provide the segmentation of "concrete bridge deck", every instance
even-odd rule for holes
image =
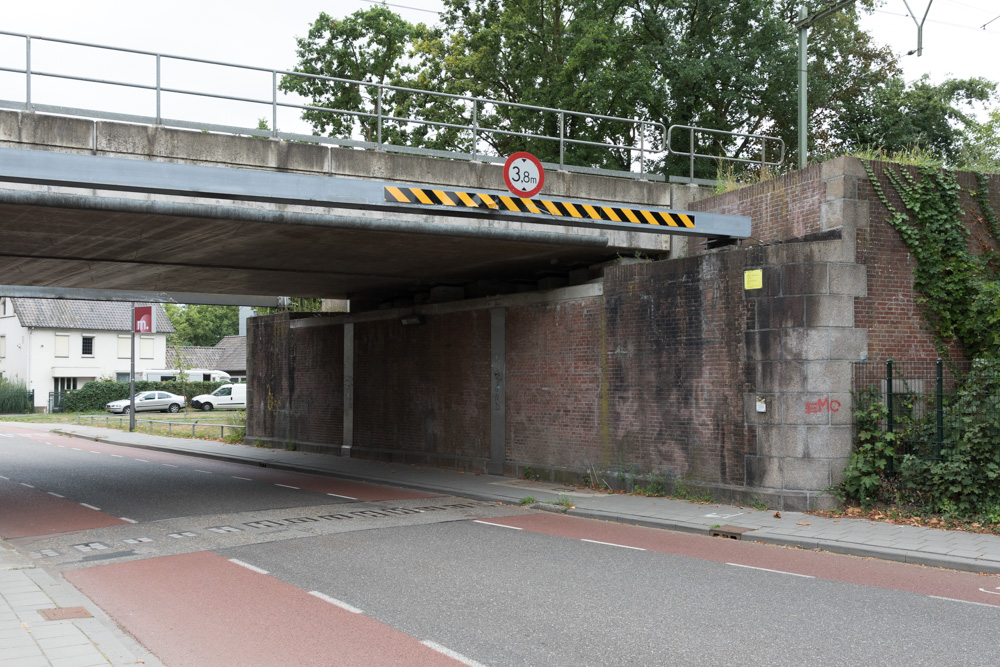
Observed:
[[[499,166],[278,141],[0,110],[0,216],[5,237],[0,253],[0,284],[39,287],[303,296],[352,299],[359,305],[434,298],[435,288],[503,293],[587,281],[589,268],[625,255],[662,256],[669,252],[671,235],[651,232],[641,213],[669,211],[681,186],[564,172],[549,173],[544,198],[591,203],[603,219],[564,220],[529,205],[489,208],[412,204],[383,195],[384,185],[497,194],[504,190]],[[748,235],[749,220],[703,214],[695,221],[658,232],[707,236]],[[629,222],[621,207],[637,209]]]

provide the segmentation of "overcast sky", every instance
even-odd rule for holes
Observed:
[[[295,36],[302,36],[321,11],[342,16],[372,5],[362,0],[266,2],[251,0],[235,3],[212,0],[174,0],[164,3],[111,0],[43,0],[5,3],[1,30],[45,37],[54,37],[270,68],[291,69],[295,62]],[[949,76],[1000,79],[1000,3],[996,0],[932,0],[924,31],[924,56],[903,56],[902,61],[907,79],[914,79],[927,72],[936,83]],[[903,0],[886,0],[879,11],[863,23],[880,42],[887,43],[901,54],[917,47],[917,30]],[[203,88],[247,96],[246,86],[261,88],[253,97],[269,96],[269,74],[245,79],[223,71],[185,70],[177,65],[171,70],[164,69],[164,85],[181,87],[180,78],[199,81]],[[32,68],[86,75],[101,61],[80,52],[34,43]],[[440,0],[400,0],[389,5],[410,21],[436,22]],[[0,66],[24,67],[24,41],[0,36]],[[116,60],[115,68],[131,80],[151,83],[149,59]],[[24,99],[23,77],[0,73],[0,99]],[[58,103],[46,97],[73,90],[74,84],[60,83],[58,91],[39,78],[33,85],[33,99],[38,102]],[[930,0],[908,0],[911,8],[922,18]],[[134,112],[153,115],[147,102],[130,101],[143,106]],[[268,117],[266,107],[242,112]],[[163,114],[171,118],[169,107]]]

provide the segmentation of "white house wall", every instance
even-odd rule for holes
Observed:
[[[48,393],[55,390],[55,378],[77,378],[77,388],[89,381],[105,378],[115,379],[118,373],[128,373],[130,369],[130,357],[118,357],[118,340],[120,335],[129,335],[128,332],[75,330],[44,328],[26,328],[21,326],[16,316],[0,316],[0,335],[6,336],[6,357],[0,360],[0,370],[5,378],[27,380],[28,390],[35,389],[35,406],[47,406]],[[166,333],[152,334],[153,353],[151,358],[140,358],[140,335],[136,335],[136,371],[166,368]],[[68,334],[68,357],[56,357],[56,334]],[[82,356],[83,336],[94,337],[93,356]],[[13,312],[8,301],[7,313]]]

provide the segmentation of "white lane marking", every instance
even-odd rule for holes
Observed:
[[[514,526],[510,526],[481,520],[473,520],[474,523],[478,523],[480,524],[498,527],[511,529],[518,530],[523,530],[522,528]]]
[[[102,452],[94,450],[90,450],[89,449],[90,453],[101,454]]]
[[[358,499],[354,497],[351,497],[343,495],[331,493],[327,493],[328,496],[337,497],[349,500],[357,501]]]
[[[981,588],[979,590],[982,592],[991,594],[1000,595],[1000,586],[999,588],[998,586],[996,591],[992,591]]]
[[[13,434],[4,433],[0,433],[0,436],[7,437],[13,437]]]
[[[944,597],[938,596],[927,596],[936,599],[957,602],[968,604],[997,608],[997,605],[992,605],[992,604],[963,600]]]
[[[230,476],[233,478],[242,480],[247,481],[253,481],[252,479],[243,477],[235,476]]]
[[[318,591],[309,591],[309,594],[336,606],[345,610],[351,613],[362,614],[362,610],[330,596]]]
[[[22,481],[21,485],[30,488],[35,488],[34,486],[27,483],[23,483]]]
[[[54,443],[46,442],[44,443],[47,445],[51,445]]]
[[[246,568],[257,573],[266,575],[270,573],[269,572],[245,562],[240,560],[232,558],[228,560],[233,563]]]
[[[142,462],[150,462],[147,460],[136,458],[135,461]]]
[[[62,448],[67,448],[63,445],[56,445],[57,447]]]
[[[9,480],[9,477],[4,476],[0,475],[0,479]]]
[[[125,517],[120,517],[120,520],[124,521],[131,524],[135,524],[139,522],[138,521]]]
[[[469,667],[485,667],[483,664],[469,658],[448,648],[429,640],[424,640],[420,642],[429,648],[445,655]]]
[[[300,490],[299,487],[292,486],[283,484],[278,484],[276,483],[275,485],[280,487],[297,490]]]
[[[194,469],[195,472],[203,473],[208,474],[213,474],[209,471],[207,471],[199,469]]]
[[[58,498],[65,498],[65,496],[59,494],[54,492],[47,492],[48,494]]]
[[[167,467],[174,467],[174,468],[178,467],[178,466],[171,464],[161,464]]]
[[[604,545],[641,551],[645,551],[647,549],[637,547],[619,544],[599,541],[587,539],[582,539],[582,541],[591,543]]]
[[[71,449],[78,451],[82,451],[81,448],[74,447]]]
[[[125,458],[121,455],[111,454],[112,457],[119,458]]]
[[[774,573],[782,574],[806,578],[815,578],[814,576],[771,569],[740,564],[734,563],[725,563],[728,565],[750,569],[752,569]]]
[[[83,506],[91,509],[94,510],[100,511],[100,508],[86,503],[79,503]]]

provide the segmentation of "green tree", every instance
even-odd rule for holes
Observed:
[[[414,71],[406,60],[407,51],[418,34],[426,31],[424,25],[412,25],[384,6],[377,5],[365,10],[360,10],[344,19],[336,19],[323,12],[311,25],[306,37],[297,39],[298,72],[376,84],[402,85]],[[351,111],[366,114],[359,116],[310,110],[303,112],[303,118],[312,125],[317,134],[347,138],[355,137],[358,132],[365,141],[375,141],[377,137],[377,120],[370,115],[378,113],[379,96],[377,87],[291,75],[282,78],[279,87],[283,91],[296,93],[309,99],[312,106]],[[395,96],[390,94],[381,100],[383,110],[392,108]],[[394,134],[399,132],[397,125],[386,129]]]
[[[176,332],[168,336],[168,345],[203,346],[215,346],[224,336],[237,334],[239,330],[239,309],[235,306],[203,305],[178,305],[169,303],[164,305],[167,315]]]
[[[860,146],[876,146],[891,152],[919,145],[952,166],[974,157],[973,152],[980,158],[988,158],[992,144],[993,157],[997,156],[996,124],[978,124],[974,114],[976,103],[988,102],[997,85],[983,78],[949,79],[938,85],[931,84],[927,75],[908,85],[898,76],[873,89],[855,104],[845,106],[839,119],[834,123],[836,135],[840,137],[841,146],[848,149]]]
[[[989,113],[986,120],[982,123],[974,119],[966,125],[960,161],[961,166],[981,172],[995,174],[1000,173],[1000,107],[994,107]]]
[[[339,22],[322,13],[299,46],[299,71],[392,84],[459,96],[443,100],[420,93],[394,93],[383,98],[383,113],[444,123],[471,125],[472,107],[465,96],[633,119],[779,136],[789,149],[785,162],[794,164],[797,129],[797,11],[802,0],[443,0],[440,29],[408,24],[383,6],[359,12]],[[866,143],[897,145],[918,141],[953,159],[965,127],[971,127],[966,104],[982,99],[992,85],[982,79],[956,80],[934,86],[925,80],[906,86],[895,55],[859,27],[858,12],[871,11],[878,0],[858,0],[858,7],[837,12],[816,24],[810,32],[809,48],[811,153],[821,154]],[[500,104],[478,106],[477,125],[500,132],[479,137],[479,145],[501,156],[527,148],[546,161],[558,161],[558,143],[504,133],[560,136],[559,115]],[[281,84],[323,106],[373,112],[372,100],[357,93],[357,85],[288,78]],[[640,143],[634,125],[567,115],[563,132],[572,140],[629,146]],[[428,128],[393,122],[383,128],[383,138],[412,145],[470,151],[472,137],[448,128]],[[633,157],[627,150],[572,143],[564,160],[570,164],[627,168]],[[364,138],[373,138],[373,121],[305,112],[317,133],[346,136],[358,126]],[[718,136],[697,146],[698,152],[758,159],[761,146],[753,141]],[[657,166],[665,172],[681,172],[683,159],[674,157]],[[810,12],[830,6],[828,0],[804,0]],[[716,165],[703,160],[701,176],[715,176]]]

